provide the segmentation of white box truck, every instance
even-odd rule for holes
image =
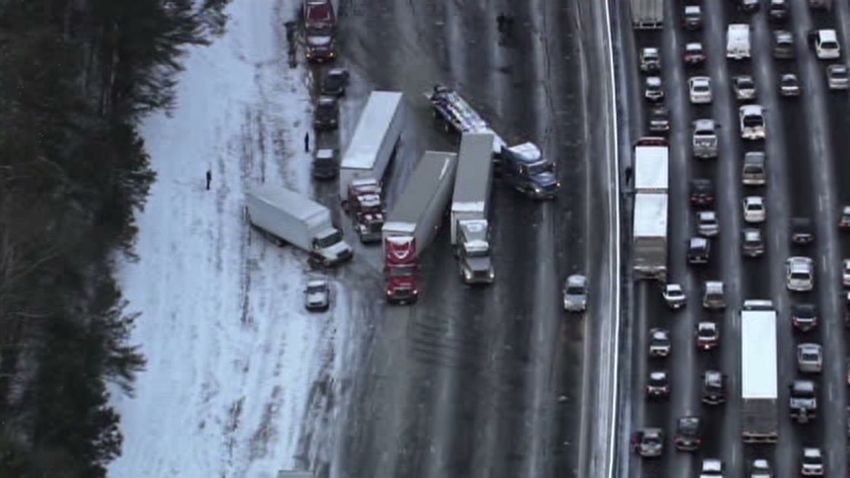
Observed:
[[[491,283],[495,278],[490,254],[488,213],[489,207],[492,176],[492,155],[494,135],[486,133],[462,134],[458,156],[457,173],[455,177],[450,216],[450,239],[458,259],[460,276],[465,283]]]
[[[417,275],[420,255],[425,251],[435,237],[449,202],[456,170],[457,158],[455,153],[426,151],[418,163],[397,202],[389,214],[383,228],[383,237],[386,283],[386,297],[389,302],[404,303],[415,302],[419,294]]]
[[[634,260],[634,271],[637,279],[653,279],[666,282],[667,257],[668,196],[664,193],[636,193],[634,204],[633,242]]]
[[[331,266],[350,260],[353,255],[351,247],[345,243],[339,230],[332,224],[330,212],[327,208],[297,193],[279,186],[257,185],[251,187],[246,195],[247,217],[250,223],[281,244],[289,243],[309,253],[310,263]]]
[[[666,142],[663,138],[648,137],[640,139],[635,147],[634,164],[635,191],[639,193],[667,193],[669,188],[669,151]]]
[[[401,92],[381,91],[372,91],[361,114],[351,139],[341,161],[339,175],[339,197],[342,202],[348,201],[349,185],[354,178],[369,178],[380,182],[399,142],[404,123],[403,96]]]
[[[663,0],[631,0],[630,5],[633,27],[636,29],[661,29],[663,26]]]
[[[742,440],[746,443],[775,443],[778,437],[777,338],[776,326],[777,315],[770,300],[746,300],[741,313],[741,420]]]
[[[751,43],[750,42],[750,26],[747,24],[730,24],[727,29],[727,41],[726,54],[727,58],[739,60],[747,58],[750,58]]]

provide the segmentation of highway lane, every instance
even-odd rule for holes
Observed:
[[[780,98],[777,91],[778,71],[786,67],[776,63],[794,63],[787,60],[779,62],[773,60],[772,55],[773,34],[767,18],[766,10],[754,15],[749,23],[752,28],[752,72],[758,91],[758,100],[765,108],[765,117],[768,139],[764,144],[768,160],[766,193],[769,217],[766,226],[767,255],[762,260],[762,270],[747,278],[748,298],[771,298],[778,313],[777,344],[778,349],[777,366],[779,376],[778,385],[779,389],[778,422],[779,440],[775,446],[745,447],[744,454],[748,462],[754,458],[770,458],[779,476],[792,476],[797,473],[796,462],[799,446],[797,431],[788,416],[788,379],[796,375],[796,364],[793,350],[795,340],[789,318],[790,298],[785,284],[784,260],[791,255],[789,229],[793,203],[797,202],[790,186],[793,176],[790,167],[794,158],[788,143],[789,136],[786,132],[786,117],[790,114],[782,107],[790,102]],[[733,14],[734,21],[744,21],[743,14]],[[764,289],[768,290],[756,292],[756,288]]]
[[[604,193],[610,186],[599,151],[601,140],[591,138],[585,115],[593,101],[579,94],[583,72],[603,73],[596,57],[579,49],[580,36],[596,34],[578,29],[587,13],[549,1],[515,6],[516,36],[508,45],[498,46],[492,7],[482,1],[460,4],[436,2],[410,3],[373,0],[343,2],[341,43],[352,70],[378,88],[401,89],[408,94],[410,125],[404,134],[404,162],[395,166],[388,184],[390,209],[420,150],[454,148],[453,143],[432,127],[422,93],[437,81],[456,86],[508,140],[532,139],[557,160],[564,191],[556,203],[536,204],[497,184],[494,189],[493,239],[496,282],[491,288],[470,290],[460,285],[443,231],[425,257],[423,297],[415,308],[376,308],[370,347],[362,353],[362,374],[355,378],[343,419],[342,445],[334,468],[345,476],[516,476],[520,474],[575,476],[584,378],[598,375],[582,372],[584,350],[613,318],[602,291],[608,272],[605,267],[607,226],[587,213],[588,208],[605,213]],[[560,285],[566,273],[586,270],[599,295],[592,296],[591,313],[587,318],[565,317],[560,308]],[[589,269],[585,257],[595,258]]]
[[[840,301],[841,283],[840,269],[842,257],[835,220],[840,201],[836,190],[838,186],[832,176],[836,159],[828,129],[836,126],[830,123],[827,105],[831,95],[827,88],[824,71],[828,62],[818,60],[805,40],[808,32],[814,28],[837,28],[836,22],[832,14],[818,14],[816,24],[804,2],[794,1],[792,5],[795,17],[794,32],[798,42],[798,53],[805,53],[800,59],[801,78],[809,94],[804,96],[804,111],[800,113],[806,120],[807,151],[813,178],[810,200],[816,213],[817,246],[816,269],[821,279],[818,291],[818,301],[822,315],[833,320],[825,320],[821,332],[824,355],[824,364],[820,390],[823,424],[818,437],[826,455],[827,472],[839,476],[847,476],[846,433],[846,416],[845,353],[844,328],[841,322],[842,305]],[[846,58],[846,49],[841,56]]]

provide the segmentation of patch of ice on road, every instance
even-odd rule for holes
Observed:
[[[279,468],[303,466],[295,461],[303,435],[302,419],[314,414],[307,409],[314,384],[328,376],[339,327],[345,327],[345,307],[335,307],[330,314],[308,314],[302,309],[301,290],[305,282],[305,256],[288,248],[276,248],[248,228],[243,219],[244,188],[253,181],[284,185],[310,195],[309,154],[303,151],[303,134],[309,127],[310,104],[303,65],[291,70],[286,63],[283,23],[296,9],[297,0],[234,0],[227,10],[230,17],[226,34],[207,47],[190,48],[177,90],[177,106],[171,115],[157,114],[147,118],[141,128],[157,177],[144,211],[138,214],[138,262],[123,264],[118,272],[130,310],[142,312],[131,340],[140,345],[149,363],[138,377],[133,398],[113,390],[113,402],[120,414],[124,439],[123,454],[110,465],[109,475],[116,478],[175,477],[273,477]],[[208,168],[212,173],[212,189],[206,192],[204,176]]]

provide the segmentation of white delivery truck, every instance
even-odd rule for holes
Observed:
[[[727,41],[726,54],[727,58],[739,60],[749,58],[751,54],[750,32],[750,28],[748,24],[730,24],[727,29]]]
[[[667,193],[669,188],[669,152],[666,140],[662,138],[652,137],[644,137],[639,140],[635,146],[634,163],[635,192],[640,193]]]
[[[450,239],[459,262],[460,274],[465,283],[490,283],[495,279],[490,253],[488,213],[489,208],[492,173],[492,154],[494,135],[486,133],[471,133],[462,135],[458,156],[457,173],[455,177],[450,216]]]
[[[350,142],[341,160],[339,175],[339,197],[342,202],[348,201],[349,185],[353,179],[369,178],[379,182],[382,180],[388,164],[399,142],[404,123],[403,96],[401,92],[381,91],[372,91],[361,114]]]
[[[634,271],[637,279],[653,279],[666,282],[667,257],[668,194],[664,193],[636,193],[634,204],[633,242],[634,260]]]
[[[631,0],[630,3],[631,16],[634,29],[660,29],[663,25],[663,12],[664,0]]]
[[[777,315],[770,300],[746,300],[741,314],[741,420],[742,440],[746,443],[775,443],[778,439],[777,337],[776,325]]]
[[[250,188],[246,195],[247,217],[250,223],[280,243],[290,243],[309,253],[310,263],[328,266],[336,265],[351,259],[353,255],[351,247],[343,241],[340,231],[332,224],[330,212],[327,208],[297,193],[278,186],[257,185]]]

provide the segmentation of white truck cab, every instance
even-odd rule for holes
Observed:
[[[739,60],[750,58],[751,45],[750,40],[750,28],[748,24],[729,24],[727,31],[727,39],[726,54],[727,58]]]

